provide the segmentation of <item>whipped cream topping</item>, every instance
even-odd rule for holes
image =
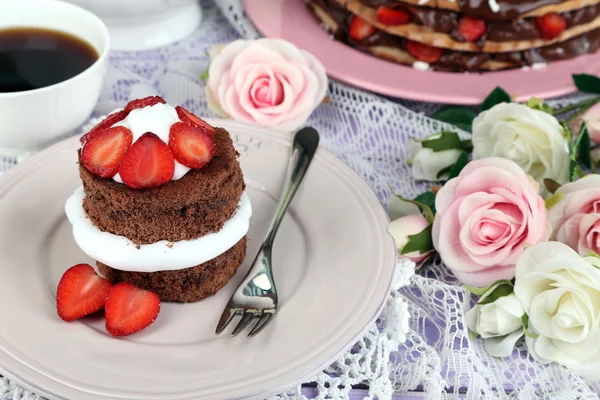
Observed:
[[[223,226],[219,232],[209,234],[193,240],[186,240],[175,242],[162,241],[137,247],[135,243],[125,237],[102,231],[95,226],[85,213],[83,206],[85,194],[82,186],[70,196],[65,205],[65,211],[68,218],[73,227],[73,235],[77,244],[88,256],[113,268],[126,271],[141,272],[150,272],[185,269],[208,261],[224,253],[232,247],[247,234],[252,211],[250,200],[245,192],[241,196],[238,210]]]
[[[162,141],[168,145],[171,126],[181,121],[175,108],[167,104],[160,103],[150,106],[132,110],[125,119],[112,125],[114,126],[122,126],[126,127],[132,132],[133,138],[133,142],[137,141],[144,133],[151,132],[157,135]],[[175,171],[172,180],[177,180],[182,178],[190,169],[175,160]],[[113,178],[116,182],[123,183],[119,173],[118,172]],[[112,112],[122,111],[119,109]]]

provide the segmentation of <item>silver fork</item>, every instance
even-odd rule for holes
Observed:
[[[278,297],[273,275],[271,258],[274,239],[287,208],[301,183],[317,149],[319,141],[319,135],[313,128],[307,127],[297,132],[293,141],[292,152],[289,162],[282,196],[265,238],[247,275],[231,297],[221,316],[215,332],[218,336],[227,327],[236,315],[241,315],[241,319],[232,332],[232,336],[236,336],[255,319],[259,320],[246,337],[251,338],[261,332],[272,319],[277,311]]]

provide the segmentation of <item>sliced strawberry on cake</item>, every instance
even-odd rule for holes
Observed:
[[[158,96],[150,96],[143,98],[134,100],[130,102],[125,106],[124,111],[127,113],[129,113],[135,109],[137,109],[155,105],[160,103],[161,104],[166,104],[166,101],[162,97]]]
[[[190,168],[199,169],[205,166],[212,158],[217,150],[211,136],[208,135],[204,129],[193,126],[181,122],[173,125],[170,130],[169,147],[175,159],[182,164]]]
[[[149,132],[142,135],[131,147],[124,157],[119,167],[119,174],[124,183],[131,188],[137,189],[157,187],[171,180],[174,174],[175,165],[173,156],[168,146],[154,133]]]
[[[214,136],[215,128],[203,120],[187,110],[180,106],[177,106],[176,109],[178,115],[181,121],[189,125],[198,127],[206,131],[207,134]]]
[[[81,155],[81,159],[86,168],[96,175],[105,178],[111,178],[118,172],[121,161],[131,146],[133,138],[131,131],[127,128],[122,126],[117,126],[97,131],[85,144],[82,149]]]

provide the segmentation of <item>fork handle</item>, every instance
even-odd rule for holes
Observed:
[[[291,156],[289,160],[282,195],[262,246],[264,248],[271,248],[276,234],[285,213],[304,177],[313,158],[319,143],[319,134],[314,128],[306,127],[298,131],[294,137]]]

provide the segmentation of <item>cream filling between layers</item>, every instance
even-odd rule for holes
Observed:
[[[204,263],[224,253],[231,248],[248,233],[252,209],[250,201],[245,191],[242,195],[236,212],[223,226],[219,232],[208,234],[197,239],[169,242],[165,240],[150,244],[141,245],[138,249],[135,243],[126,237],[102,231],[95,226],[87,216],[83,207],[83,201],[85,197],[83,187],[79,187],[69,198],[65,205],[65,211],[68,218],[73,227],[73,235],[78,246],[90,257],[104,264],[116,269],[135,272],[150,272],[185,269]]]

